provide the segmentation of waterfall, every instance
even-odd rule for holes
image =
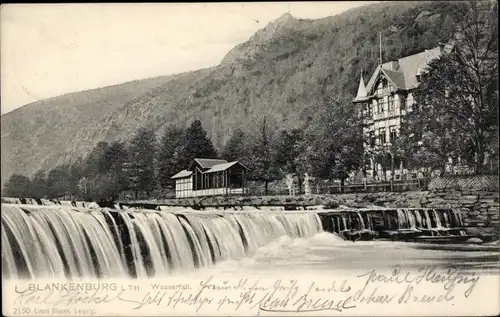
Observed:
[[[427,226],[427,229],[432,229],[432,225],[429,213],[429,210],[425,209],[427,210],[424,210],[425,221]]]
[[[30,205],[2,204],[2,273],[5,278],[21,278],[56,277],[64,278],[83,277],[159,277],[178,270],[187,271],[202,267],[208,267],[218,262],[233,259],[237,259],[251,254],[257,249],[284,235],[294,238],[310,237],[322,230],[320,218],[316,212],[224,212],[220,211],[207,213],[186,212],[181,214],[165,211],[139,211],[131,208],[117,211],[109,209],[94,209],[61,205],[44,206]]]
[[[365,230],[366,228],[365,223],[360,213],[358,212],[356,212],[357,217],[358,216],[360,223],[360,230]]]
[[[412,210],[412,213],[415,220],[415,228],[422,228],[423,226],[422,221],[422,217],[419,211],[417,210]]]
[[[399,209],[397,209],[397,215],[398,225],[398,229],[402,229],[406,228],[406,221],[405,216],[403,210]]]
[[[448,211],[443,211],[445,212],[442,212],[444,219],[445,226],[446,228],[450,228],[450,223],[448,215]]]
[[[413,211],[414,210],[411,210],[405,209],[405,213],[407,217],[410,230],[411,229],[416,229],[417,225],[417,223],[415,215]]]
[[[438,212],[434,209],[432,209],[433,214],[435,218],[436,223],[436,227],[437,229],[441,229],[443,228],[440,217],[439,216]]]

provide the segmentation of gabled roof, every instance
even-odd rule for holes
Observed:
[[[405,80],[405,74],[401,72],[397,71],[390,70],[384,69],[382,67],[382,71],[397,89],[406,89]]]
[[[440,47],[438,47],[416,54],[412,55],[399,59],[400,70],[404,73],[405,81],[405,89],[411,89],[417,87],[418,85],[417,77],[416,76],[419,69],[424,70],[431,61],[441,56],[442,51]]]
[[[195,158],[193,162],[189,167],[190,170],[192,166],[195,162],[202,168],[205,169],[209,169],[213,167],[215,165],[221,164],[228,163],[226,160],[216,159],[196,158]]]
[[[203,160],[200,162],[198,162],[198,164],[205,163],[205,167],[206,166],[214,161],[224,162],[222,163],[213,165],[208,169],[203,170],[205,171],[201,171],[203,174],[224,171],[236,165],[238,165],[243,168],[243,169],[248,170],[244,165],[237,161],[229,162],[228,162],[224,160],[218,160],[212,159],[214,160],[206,159],[195,159],[195,161],[198,160]],[[183,170],[171,177],[171,179],[175,179],[187,177],[192,176],[193,172],[189,170]],[[211,161],[212,162],[207,162],[207,161]]]
[[[222,171],[226,170],[235,165],[240,165],[242,168],[247,169],[244,165],[237,161],[232,162],[214,165],[211,169],[208,170],[204,173],[210,173],[215,172]]]
[[[183,170],[171,177],[171,179],[173,179],[182,178],[187,177],[192,175],[192,172],[187,170]]]
[[[366,87],[367,94],[370,94],[377,78],[378,78],[382,68],[381,69],[381,65],[378,65],[370,79]]]
[[[407,90],[415,88],[418,86],[417,76],[420,72],[424,72],[429,63],[433,60],[441,56],[442,52],[450,52],[453,46],[445,43],[444,45],[412,55],[401,58],[396,61],[387,62],[381,65],[378,65],[366,86],[366,91],[367,95],[372,94],[373,89],[381,72],[385,75],[397,89]],[[357,98],[353,101],[358,101]]]

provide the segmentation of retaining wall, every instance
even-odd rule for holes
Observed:
[[[285,206],[288,210],[300,206],[324,205],[330,208],[346,207],[353,208],[367,208],[375,206],[384,207],[419,208],[457,208],[464,209],[463,217],[464,225],[472,230],[480,230],[488,232],[498,232],[500,228],[499,221],[499,193],[494,191],[453,190],[445,191],[418,191],[397,193],[389,192],[325,195],[301,196],[272,196],[212,197],[192,199],[178,199],[135,202],[137,204],[155,204],[177,206],[188,206],[227,207],[244,205],[257,206]]]

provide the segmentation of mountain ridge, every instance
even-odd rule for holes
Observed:
[[[193,119],[200,119],[216,147],[220,149],[235,128],[240,127],[249,132],[265,116],[277,129],[298,127],[304,124],[327,97],[336,94],[352,99],[358,84],[360,72],[371,73],[378,62],[378,29],[384,33],[384,59],[393,59],[436,46],[438,42],[445,40],[453,25],[453,3],[441,2],[372,4],[348,10],[341,14],[316,20],[297,19],[286,13],[228,52],[219,65],[195,71],[141,80],[59,96],[29,104],[1,116],[2,148],[2,185],[13,172],[31,176],[37,169],[48,169],[60,164],[71,162],[87,153],[98,141],[129,140],[138,127],[150,126],[159,134],[164,127],[172,123],[185,128]]]

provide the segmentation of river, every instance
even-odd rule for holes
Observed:
[[[9,283],[3,288],[11,295],[6,300],[17,313],[24,311],[24,315],[41,315],[34,312],[34,306],[50,311],[49,315],[66,315],[64,309],[59,313],[50,310],[63,302],[67,306],[90,310],[86,313],[72,311],[71,315],[108,314],[119,312],[126,315],[185,314],[233,314],[237,315],[308,313],[327,315],[332,313],[384,315],[418,307],[420,313],[445,312],[475,313],[479,309],[496,309],[498,301],[474,308],[471,304],[498,291],[498,279],[500,271],[498,245],[473,245],[463,244],[445,245],[381,241],[345,241],[338,236],[323,231],[318,214],[313,211],[281,212],[229,211],[212,214],[196,212],[94,209],[64,206],[42,206],[2,204],[2,273]],[[110,303],[97,305],[96,299],[67,298],[46,285],[68,281],[100,283],[119,283],[114,293],[106,289]],[[27,305],[35,292],[47,296],[40,305]],[[103,292],[101,285],[95,292]],[[402,303],[410,306],[402,309]]]

